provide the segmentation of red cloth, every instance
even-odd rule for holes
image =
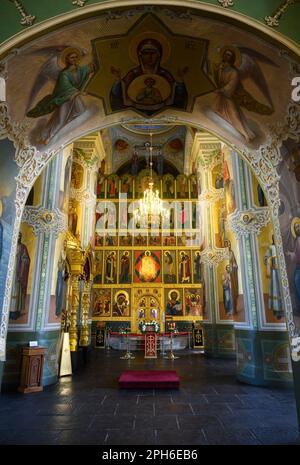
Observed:
[[[180,383],[180,379],[178,376],[176,371],[172,370],[149,370],[145,371],[127,370],[122,373],[118,380],[120,388],[161,388],[166,389],[175,388],[179,388]]]

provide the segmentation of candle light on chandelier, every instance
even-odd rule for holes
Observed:
[[[146,159],[149,160],[150,174],[150,179],[148,184],[148,188],[144,191],[142,199],[139,200],[138,204],[138,208],[134,210],[134,217],[137,222],[141,224],[147,225],[160,222],[160,219],[168,219],[170,215],[170,211],[163,206],[163,202],[160,198],[158,189],[154,190],[154,184],[152,168],[153,164],[153,154],[152,137],[152,133],[150,133],[150,144],[146,144],[146,150],[149,150],[149,154],[146,155]]]

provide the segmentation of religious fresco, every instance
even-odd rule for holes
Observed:
[[[113,295],[112,316],[115,317],[130,317],[131,304],[130,299],[130,290],[127,290],[117,289],[113,291]]]
[[[126,284],[127,282],[127,284],[131,283],[132,279],[132,271],[131,273],[132,265],[131,252],[127,250],[125,250],[119,252],[119,283]]]
[[[274,241],[273,229],[271,223],[269,225],[262,229],[258,237],[259,257],[264,302],[265,318],[265,323],[284,323],[285,320],[284,315],[283,299],[282,299],[280,286],[279,265],[276,249]]]
[[[36,249],[36,237],[33,232],[32,228],[25,224],[21,224],[18,240],[15,267],[13,277],[11,300],[10,306],[9,321],[12,325],[28,324],[30,319],[30,299],[33,288],[33,284]]]
[[[264,207],[268,206],[267,203],[267,201],[263,190],[256,177],[252,175],[252,183],[253,199],[255,206],[260,207]]]
[[[113,284],[117,282],[117,256],[116,251],[112,250],[107,250],[109,251],[105,251],[104,258],[104,282],[107,284]]]
[[[225,202],[225,206],[226,216],[231,214],[235,211],[237,207],[236,198],[236,190],[234,177],[233,173],[232,160],[229,149],[226,147],[223,152],[224,157],[223,162],[223,178],[224,186]]]
[[[200,286],[202,287],[196,288],[185,288],[184,291],[185,313],[188,316],[199,317],[203,317],[205,310],[205,296],[204,287]]]
[[[163,253],[163,276],[164,282],[165,284],[169,284],[176,283],[177,279],[177,268],[176,255],[176,251],[174,250],[168,249],[170,250],[165,250]]]
[[[174,186],[175,188],[175,182],[174,178],[171,174],[167,174],[163,176],[163,194],[164,198],[169,199],[174,199],[175,197],[175,191]]]
[[[244,322],[246,317],[244,305],[244,295],[241,276],[240,255],[237,241],[234,235],[231,231],[227,231],[227,238],[225,242],[225,247],[228,248],[228,260],[224,260],[217,266],[217,286],[219,302],[219,316],[220,320],[233,320],[236,322]]]
[[[224,200],[223,198],[214,202],[213,208],[213,212],[214,238],[215,246],[219,248],[225,248],[226,232],[226,209]]]
[[[166,316],[170,316],[174,317],[179,316],[183,316],[183,289],[174,288],[174,289],[167,288],[166,290],[165,288],[165,312]]]
[[[220,320],[232,320],[233,322],[234,316],[233,300],[232,285],[231,274],[231,270],[230,266],[226,260],[222,261],[217,268],[217,279],[219,302],[219,314]]]
[[[59,193],[58,206],[62,212],[68,214],[69,208],[70,189],[71,183],[72,161],[72,157],[69,151],[65,150],[62,155],[63,157],[59,187]]]
[[[16,183],[15,178],[19,169],[14,161],[15,151],[13,143],[7,139],[2,139],[0,142],[0,151],[1,155],[0,162],[0,317],[2,313],[2,310],[5,285],[11,247],[14,221],[15,221],[15,205],[14,203],[16,187]]]
[[[111,306],[112,308],[111,299],[111,289],[94,289],[93,294],[93,310],[92,317],[103,317],[107,318],[111,317]]]
[[[278,168],[279,175],[280,195],[281,204],[279,208],[279,218],[288,277],[294,317],[299,332],[300,329],[300,174],[300,144],[290,139],[283,142],[280,152],[282,160]]]
[[[161,251],[153,251],[147,250],[145,251],[135,251],[134,254],[135,261],[134,270],[134,282],[161,282]]]
[[[60,323],[62,316],[66,312],[68,303],[68,294],[70,282],[69,281],[70,274],[69,267],[67,260],[67,241],[65,236],[61,234],[56,241],[55,245],[53,263],[53,268],[51,284],[50,307],[48,317],[48,324],[55,323]]]
[[[71,187],[78,190],[79,188],[80,190],[83,184],[84,169],[83,166],[75,161],[74,160],[72,164],[71,179]]]
[[[288,64],[285,57],[278,54],[274,46],[267,45],[249,32],[235,28],[233,37],[232,29],[214,19],[193,16],[192,31],[185,21],[167,16],[163,11],[156,14],[143,14],[141,10],[130,17],[121,14],[118,21],[109,20],[103,15],[80,21],[80,26],[76,24],[69,25],[40,37],[8,58],[7,100],[14,121],[25,121],[30,143],[43,151],[45,147],[59,145],[63,137],[72,139],[81,133],[101,125],[105,117],[113,117],[115,113],[130,111],[149,117],[166,110],[192,114],[213,132],[225,137],[230,133],[232,142],[241,148],[245,144],[256,149],[265,141],[268,133],[268,124],[283,120],[290,96],[289,86],[283,86],[275,93],[270,90],[279,82],[288,82]],[[169,152],[183,150],[175,136],[169,140]],[[120,138],[115,148],[120,153],[128,150],[126,138]],[[23,78],[25,74],[27,86],[24,91]]]
[[[220,162],[220,164],[215,165],[211,172],[212,176],[212,185],[215,189],[219,189],[224,188],[224,175],[223,166]]]
[[[177,198],[181,199],[186,198],[188,198],[189,195],[188,194],[189,191],[188,180],[187,176],[181,174],[177,176],[176,181],[177,194]]]
[[[102,283],[103,271],[103,251],[101,250],[96,250],[95,253],[95,267],[94,280],[94,284],[100,284]]]

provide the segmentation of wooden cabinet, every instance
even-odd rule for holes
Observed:
[[[21,377],[20,386],[18,387],[18,391],[25,393],[35,392],[43,390],[42,380],[44,360],[44,357],[46,349],[42,347],[24,347],[22,350],[22,358]]]

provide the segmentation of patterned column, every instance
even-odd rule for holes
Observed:
[[[235,161],[234,165],[235,169],[238,189],[237,203],[239,208],[229,219],[229,227],[235,234],[240,245],[241,252],[241,263],[245,297],[244,301],[246,318],[244,322],[235,322],[234,326],[237,346],[237,378],[241,381],[251,384],[260,385],[280,385],[292,382],[292,374],[289,353],[289,345],[285,322],[277,320],[268,321],[269,316],[265,307],[264,294],[262,286],[262,273],[264,272],[260,258],[259,237],[262,232],[271,222],[270,208],[266,206],[257,206],[254,201],[252,176],[247,166],[237,154],[232,151],[232,156]]]
[[[203,133],[196,134],[196,144],[197,158],[198,175],[201,185],[201,195],[199,196],[200,208],[203,213],[203,230],[202,234],[205,239],[204,249],[201,253],[201,260],[204,265],[205,271],[206,303],[206,312],[203,320],[205,353],[210,356],[223,357],[229,357],[231,358],[235,356],[235,345],[234,338],[233,321],[223,319],[220,314],[218,289],[217,268],[222,262],[228,258],[228,249],[217,244],[216,245],[214,219],[214,211],[216,204],[224,202],[224,188],[216,189],[213,182],[213,171],[215,167],[222,164],[222,150],[221,142],[213,136]]]
[[[56,199],[58,188],[58,180],[60,169],[60,158],[56,157],[47,166],[38,183],[34,186],[35,192],[35,204],[26,206],[23,213],[21,226],[31,233],[32,240],[35,240],[35,257],[31,257],[31,264],[30,273],[32,277],[31,293],[27,296],[28,304],[28,312],[20,319],[12,320],[9,326],[7,342],[7,361],[3,381],[8,388],[18,384],[20,367],[19,352],[16,347],[27,344],[29,340],[37,340],[40,346],[46,347],[46,351],[43,375],[43,384],[47,385],[57,381],[59,354],[58,350],[60,333],[60,323],[49,325],[48,318],[53,268],[53,258],[56,240],[59,235],[66,230],[67,226],[66,216],[56,207]],[[38,185],[42,186],[39,191]],[[39,204],[36,203],[38,198]]]

